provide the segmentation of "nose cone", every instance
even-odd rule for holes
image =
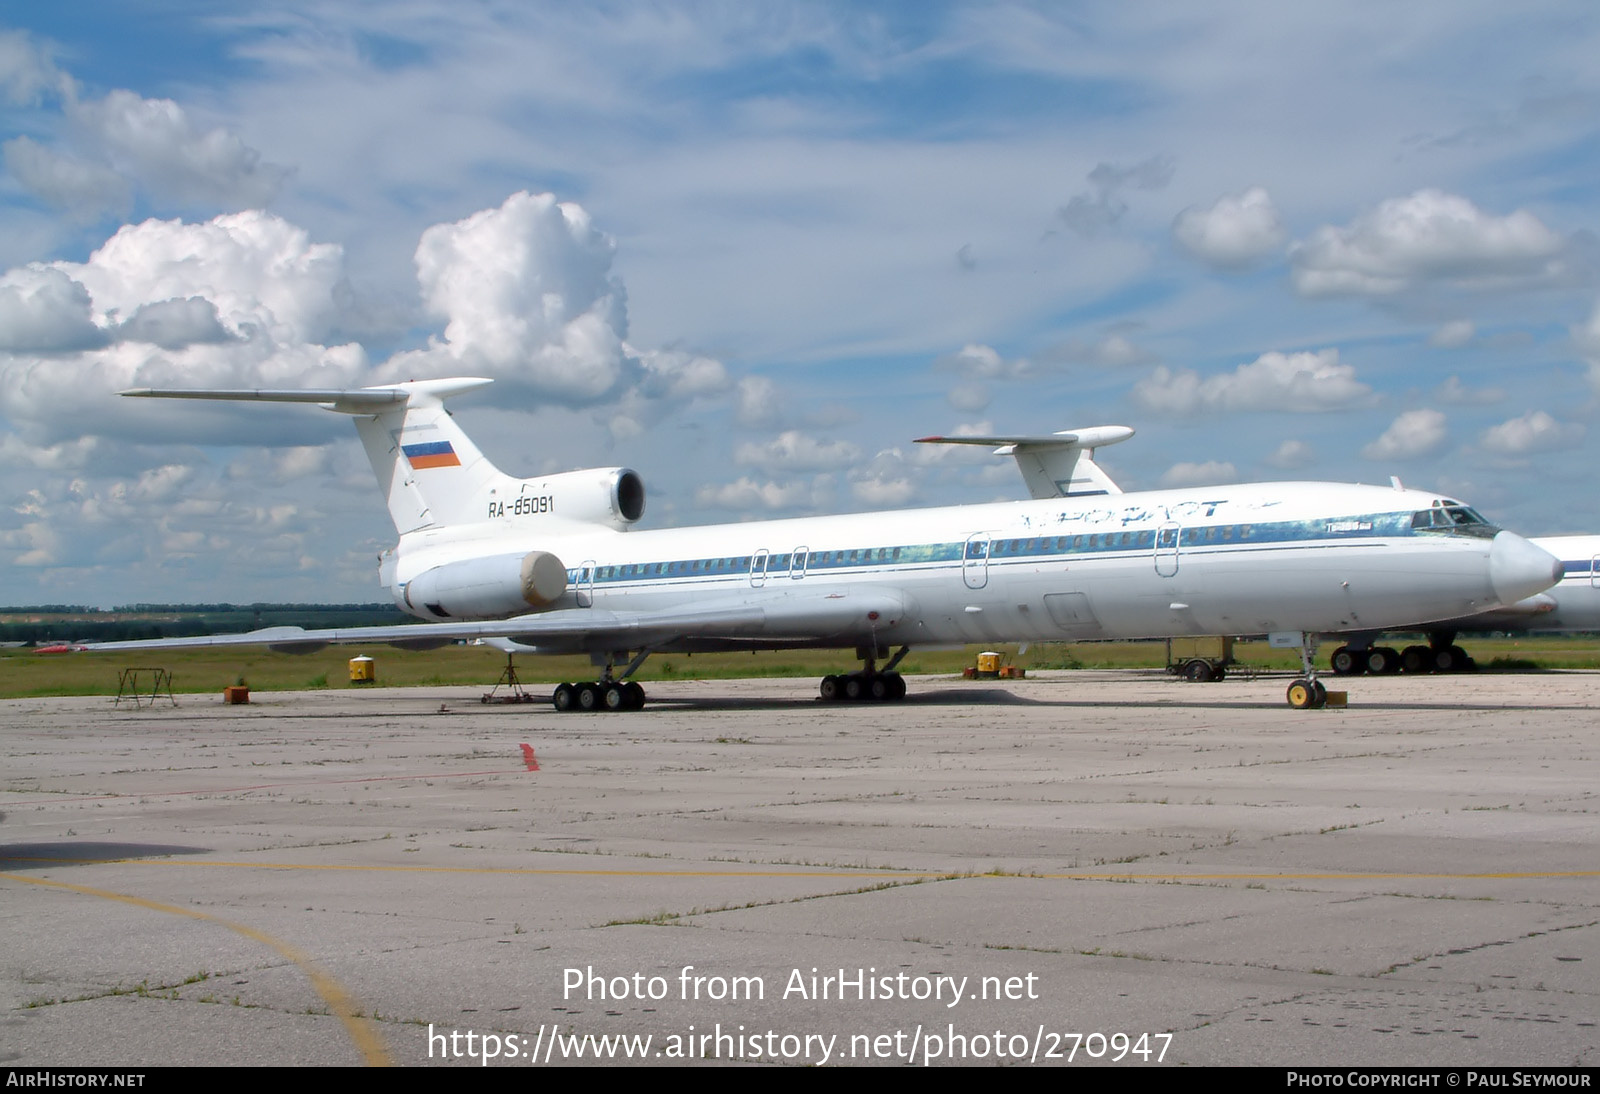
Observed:
[[[1541,592],[1560,581],[1563,573],[1561,561],[1541,548],[1508,531],[1500,531],[1493,539],[1489,555],[1491,583],[1500,602],[1509,605]]]

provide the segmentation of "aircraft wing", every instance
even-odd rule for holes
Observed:
[[[273,627],[245,633],[97,643],[87,647],[92,651],[123,651],[248,646],[265,646],[281,652],[309,652],[334,644],[389,644],[404,648],[434,648],[459,639],[504,638],[551,653],[642,649],[684,639],[726,639],[752,642],[852,644],[900,620],[905,610],[904,598],[894,590],[853,587],[816,589],[762,600],[759,606],[733,596],[691,608],[633,612],[581,608],[563,609],[500,620],[307,630],[297,627]]]

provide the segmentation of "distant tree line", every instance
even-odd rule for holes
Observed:
[[[104,612],[89,608],[60,606],[0,607],[0,615],[72,615],[72,619],[0,623],[0,642],[42,645],[64,642],[97,642],[195,636],[216,633],[239,633],[263,627],[288,626],[319,629],[402,624],[415,621],[390,603],[346,604],[278,604],[262,602],[248,605],[218,604],[138,604]],[[147,618],[118,619],[118,615],[139,615]]]

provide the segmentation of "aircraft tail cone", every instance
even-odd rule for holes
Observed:
[[[1546,551],[1514,533],[1502,531],[1495,536],[1490,549],[1490,579],[1496,595],[1502,604],[1512,604],[1539,593],[1560,581],[1563,573],[1561,561]]]

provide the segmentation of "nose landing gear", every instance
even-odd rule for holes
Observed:
[[[1295,709],[1320,709],[1327,703],[1327,688],[1317,679],[1314,659],[1318,644],[1317,635],[1298,632],[1298,644],[1303,666],[1304,676],[1291,682],[1286,693],[1288,704]],[[1274,645],[1287,645],[1291,642],[1272,641]]]

